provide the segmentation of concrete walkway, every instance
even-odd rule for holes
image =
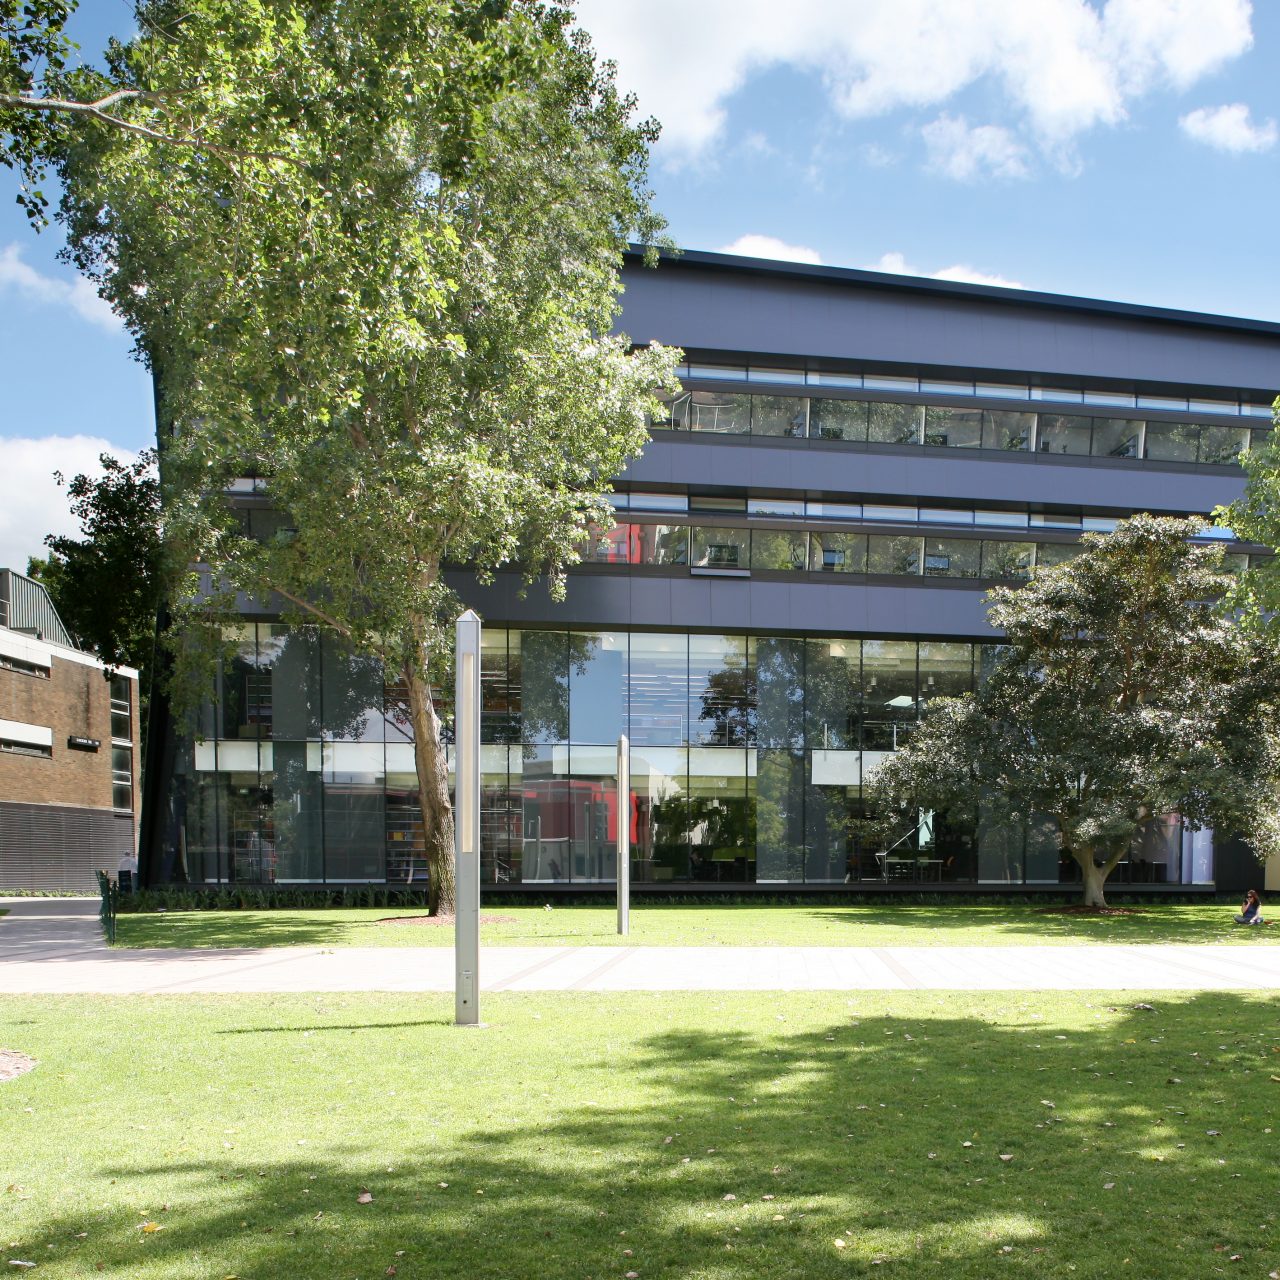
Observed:
[[[943,947],[620,947],[495,947],[482,950],[481,978],[484,991],[757,990],[1259,990],[1280,989],[1280,946],[1083,945],[1079,946]],[[222,950],[110,950],[102,944],[95,899],[0,899],[11,914],[0,918],[0,994],[147,994],[453,990],[452,948],[277,948]]]

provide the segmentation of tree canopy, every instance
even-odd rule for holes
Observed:
[[[1086,534],[1082,552],[1069,563],[1037,573],[1028,585],[991,591],[989,620],[1005,633],[1006,647],[980,689],[959,698],[935,698],[908,745],[891,756],[871,780],[870,795],[890,822],[925,808],[988,831],[1018,830],[1048,820],[1063,852],[1080,866],[1086,904],[1105,905],[1104,882],[1146,829],[1164,815],[1179,814],[1193,828],[1211,826],[1225,835],[1242,833],[1263,858],[1280,847],[1280,664],[1270,640],[1237,624],[1217,603],[1232,583],[1222,569],[1222,547],[1193,542],[1200,522],[1142,515],[1121,522],[1112,534]]]
[[[155,452],[147,449],[132,463],[125,463],[110,454],[101,454],[102,475],[95,478],[81,473],[68,480],[59,473],[54,476],[67,487],[72,513],[80,520],[84,538],[48,535],[49,556],[30,565],[49,592],[59,614],[80,643],[92,649],[109,667],[125,665],[144,671],[151,663],[160,593],[162,550],[159,484],[155,469]]]
[[[115,124],[78,118],[58,161],[66,193],[60,211],[75,258],[125,319],[157,381],[168,534],[191,562],[207,564],[228,605],[235,590],[282,601],[286,618],[326,622],[404,683],[414,725],[429,864],[441,907],[451,903],[452,820],[428,665],[441,672],[452,600],[442,568],[466,564],[484,578],[513,560],[560,592],[589,522],[608,522],[607,483],[645,443],[645,413],[660,412],[654,391],[671,386],[678,353],[658,348],[635,351],[610,329],[617,314],[621,255],[632,238],[652,244],[661,233],[645,178],[654,124],[639,122],[565,9],[528,0],[182,0],[139,0],[137,38],[108,50],[106,75],[92,92],[113,91]],[[272,534],[260,536],[227,496],[243,476],[280,517]]]

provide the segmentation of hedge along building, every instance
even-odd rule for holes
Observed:
[[[617,527],[593,533],[562,603],[506,571],[484,586],[459,567],[449,581],[484,620],[482,877],[503,889],[608,886],[616,874],[615,741],[624,730],[633,745],[629,802],[634,882],[659,886],[1047,888],[1079,874],[1048,840],[980,839],[930,814],[892,850],[860,845],[862,778],[908,735],[930,698],[972,688],[1000,641],[985,621],[984,590],[1072,556],[1082,530],[1105,530],[1132,511],[1204,515],[1244,490],[1237,455],[1270,433],[1270,404],[1280,383],[1280,325],[1010,290],[690,252],[647,270],[636,257],[625,264],[622,327],[637,344],[655,340],[685,348],[684,388],[642,455],[616,482]],[[153,881],[330,885],[420,883],[423,872],[410,725],[376,661],[346,652],[333,633],[285,628],[268,608],[245,613],[194,736],[154,734],[159,803],[144,826],[145,872]],[[1234,887],[1259,877],[1249,851],[1166,817],[1112,878],[1148,887]],[[232,499],[264,536],[285,523],[245,481]],[[1230,542],[1227,560],[1239,567],[1266,549]]]

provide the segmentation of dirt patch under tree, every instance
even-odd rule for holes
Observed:
[[[25,1054],[15,1050],[0,1048],[0,1083],[14,1079],[34,1069],[37,1064],[36,1060]]]

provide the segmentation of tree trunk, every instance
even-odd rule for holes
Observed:
[[[1097,866],[1094,859],[1093,850],[1089,849],[1075,856],[1082,870],[1083,882],[1083,904],[1092,907],[1106,907],[1104,888],[1107,877],[1111,869],[1110,865]]]
[[[429,873],[429,911],[431,915],[452,915],[455,908],[455,866],[454,823],[449,789],[446,753],[440,739],[440,722],[434,707],[424,664],[421,668],[405,667],[404,676],[415,742],[415,765],[418,782],[426,859]]]

